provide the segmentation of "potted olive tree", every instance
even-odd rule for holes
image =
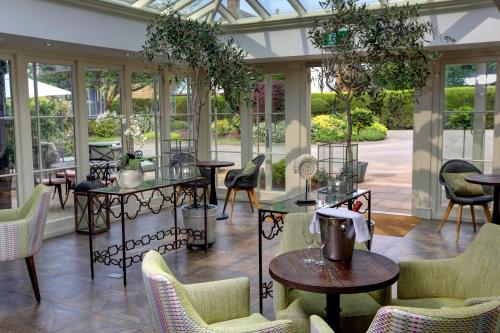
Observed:
[[[200,126],[200,114],[206,109],[210,96],[219,91],[223,91],[225,101],[233,108],[238,108],[240,101],[249,95],[256,76],[253,69],[244,60],[247,53],[236,44],[234,40],[223,35],[223,31],[219,24],[212,24],[207,22],[182,18],[178,12],[169,7],[166,12],[159,16],[147,26],[146,35],[146,40],[142,48],[141,55],[144,61],[148,63],[156,63],[160,72],[168,69],[175,75],[191,78],[192,92],[190,105],[194,115],[194,123],[195,137],[199,140]],[[182,210],[186,227],[199,230],[204,221],[204,206],[195,200],[194,204],[184,206]],[[215,228],[216,206],[209,204],[208,209],[209,220],[208,229],[209,244],[214,241]]]
[[[424,48],[425,43],[436,36],[431,23],[421,18],[419,14],[419,7],[415,5],[389,5],[386,1],[377,9],[369,9],[366,4],[357,4],[358,0],[324,0],[319,2],[328,15],[317,19],[309,32],[309,39],[322,53],[322,64],[319,74],[320,87],[326,87],[335,94],[335,102],[342,105],[347,122],[347,127],[345,140],[347,147],[351,146],[354,122],[351,110],[353,100],[366,95],[375,101],[382,97],[380,93],[385,89],[412,89],[417,97],[425,89],[431,74],[432,64],[439,55]],[[443,39],[452,40],[448,36]],[[348,149],[352,153],[355,149]]]

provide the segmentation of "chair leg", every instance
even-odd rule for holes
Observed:
[[[55,187],[57,190],[60,202],[62,209],[66,208],[65,207],[65,200],[63,200],[62,195],[62,188],[60,184],[56,184],[58,185],[55,185]]]
[[[472,219],[473,227],[474,232],[476,232],[476,220],[474,208],[474,205],[470,205],[471,215]]]
[[[490,211],[487,203],[486,203],[482,205],[483,207],[484,213],[487,219],[487,222],[491,222],[492,219]]]
[[[459,205],[458,214],[457,224],[456,229],[456,241],[460,240],[459,239],[459,235],[461,223],[463,207],[463,205]]]
[[[252,214],[254,211],[252,202],[253,200],[251,196],[250,190],[246,190],[249,201],[249,203],[251,208]]]
[[[36,273],[33,255],[29,257],[25,258],[25,260],[29,274],[30,278],[37,302],[40,302],[41,299],[40,296],[39,288]]]
[[[234,210],[235,199],[237,191],[236,189],[233,189],[232,196],[232,200],[230,216],[229,221],[230,222],[232,223],[233,212]]]
[[[55,197],[57,190],[57,186],[54,186],[54,191],[51,199],[52,201]]]
[[[230,188],[228,188],[227,191],[224,205],[223,210],[223,212],[224,214],[227,206],[228,200],[229,200],[232,189]]]
[[[257,209],[260,209],[260,205],[257,198],[255,191],[255,190],[253,187],[250,192],[253,199],[253,202],[254,204]]]
[[[451,200],[450,200],[448,205],[442,218],[439,224],[438,231],[439,232],[441,231],[449,215],[453,208],[454,204]]]

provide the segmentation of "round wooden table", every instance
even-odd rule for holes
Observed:
[[[234,162],[226,161],[217,161],[214,160],[210,161],[198,161],[196,166],[210,169],[210,180],[211,182],[209,204],[218,205],[216,191],[216,169],[222,167],[228,167],[236,165]],[[227,219],[228,215],[223,212],[217,213],[217,220]]]
[[[496,174],[473,174],[475,175],[466,176],[465,179],[468,182],[481,185],[493,186],[494,190],[493,209],[492,221],[491,222],[496,224],[500,224],[500,175]]]
[[[340,332],[340,295],[367,292],[382,289],[391,285],[399,279],[399,265],[387,257],[367,251],[355,250],[351,261],[330,261],[324,266],[304,263],[304,259],[307,255],[307,250],[297,250],[279,255],[270,262],[269,271],[272,278],[276,281],[291,288],[312,292],[326,294],[326,303],[327,321],[336,333]],[[319,256],[318,249],[314,253]]]

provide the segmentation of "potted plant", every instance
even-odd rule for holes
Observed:
[[[135,188],[139,186],[143,183],[144,179],[143,171],[141,167],[141,162],[143,159],[135,156],[134,154],[126,153],[120,157],[120,169],[117,176],[117,181],[118,185],[122,188]]]
[[[206,108],[211,95],[213,95],[218,91],[223,91],[225,100],[232,108],[238,108],[240,101],[248,98],[256,76],[252,67],[244,61],[247,53],[236,44],[233,39],[223,36],[223,31],[219,24],[212,24],[207,22],[184,18],[171,7],[147,26],[146,35],[146,40],[142,48],[141,57],[146,63],[156,63],[160,73],[166,69],[175,70],[175,74],[191,78],[192,90],[190,105],[194,115],[194,124],[195,136],[199,142],[200,115]],[[185,206],[182,210],[185,224],[194,224],[193,220],[203,221],[203,211],[205,207],[196,201],[191,205]],[[211,205],[207,207],[210,218],[208,228],[208,238],[211,243],[211,230],[215,230],[215,214],[218,207]],[[193,229],[200,230],[193,225]]]
[[[342,105],[347,121],[345,142],[349,147],[352,142],[353,126],[355,122],[351,111],[353,99],[368,95],[374,102],[381,98],[383,89],[413,89],[416,97],[426,89],[431,73],[432,65],[439,54],[423,48],[429,37],[436,38],[431,22],[421,19],[418,6],[409,4],[401,5],[390,5],[385,1],[375,10],[368,9],[366,4],[357,4],[358,0],[325,0],[320,2],[327,15],[316,20],[308,35],[313,44],[322,51],[322,64],[319,74],[319,83],[321,88],[327,87],[335,93],[335,103]],[[447,35],[444,40],[452,40]],[[353,160],[352,155],[348,159]]]

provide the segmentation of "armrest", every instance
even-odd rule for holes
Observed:
[[[12,222],[18,220],[21,210],[20,208],[15,208],[11,209],[4,209],[0,210],[0,223]]]
[[[209,282],[186,285],[185,286],[193,306],[207,324],[250,316],[250,283],[247,277],[238,278]]]
[[[246,333],[269,332],[292,333],[292,324],[291,320],[277,320],[249,325],[234,327],[215,327],[211,326],[210,329],[215,333]]]
[[[467,306],[471,306],[486,303],[492,301],[500,301],[500,296],[491,296],[489,297],[479,297],[469,298],[464,301],[464,305]]]
[[[451,259],[433,260],[422,260],[399,263],[400,269],[400,276],[397,285],[397,297],[401,299],[409,299],[435,297],[453,297],[452,292],[454,288],[456,277],[455,271],[457,266],[457,261],[455,257]]]
[[[310,317],[310,321],[311,333],[334,333],[334,332],[328,324],[320,317],[316,315],[313,315]]]

